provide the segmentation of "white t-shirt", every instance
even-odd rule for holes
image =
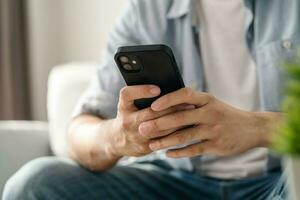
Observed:
[[[244,110],[251,111],[259,111],[260,107],[259,94],[256,65],[250,54],[246,41],[246,8],[243,0],[195,0],[199,26],[200,28],[200,41],[201,53],[206,81],[207,92],[215,96],[219,99],[231,105]],[[231,179],[238,179],[258,175],[262,173],[267,161],[268,150],[265,148],[256,148],[240,155],[220,158],[216,157],[208,157],[197,166],[202,173],[206,175],[218,178]]]

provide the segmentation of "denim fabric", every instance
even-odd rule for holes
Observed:
[[[187,200],[191,199],[212,200],[270,200],[285,199],[285,193],[283,189],[284,181],[280,177],[282,176],[280,170],[277,170],[260,177],[236,181],[227,181],[203,177],[194,172],[190,172],[174,169],[158,160],[152,162],[136,163],[126,166],[117,166],[105,172],[93,173],[83,168],[73,161],[65,159],[51,158],[42,158],[29,163],[19,170],[7,183],[4,190],[3,200],[97,200],[122,200],[126,199],[131,200],[165,200],[169,199],[176,200]]]

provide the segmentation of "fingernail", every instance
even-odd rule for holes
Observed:
[[[150,149],[154,151],[155,150],[159,149],[159,146],[157,142],[154,142],[149,144]]]
[[[159,102],[154,102],[151,106],[152,109],[155,110],[159,110],[159,109],[161,105]]]
[[[152,88],[151,86],[150,92],[154,95],[159,95],[160,93],[160,88],[159,88],[155,86],[153,86]]]
[[[146,133],[151,129],[151,125],[148,123],[142,123],[139,127],[139,131],[141,134],[145,134]]]
[[[186,106],[185,107],[186,110],[191,110],[197,108],[193,105],[188,105]]]

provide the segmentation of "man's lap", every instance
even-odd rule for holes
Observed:
[[[31,162],[18,171],[8,182],[5,188],[3,199],[8,200],[22,199],[23,200],[32,199],[30,200],[41,199],[45,200],[76,199],[200,199],[207,200],[220,199],[222,196],[229,199],[265,199],[274,189],[280,177],[280,171],[267,176],[241,181],[221,181],[200,176],[196,174],[173,169],[166,166],[155,163],[138,163],[127,166],[118,166],[104,172],[93,173],[83,168],[71,160],[54,158],[42,158]]]

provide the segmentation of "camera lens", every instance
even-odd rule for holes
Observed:
[[[125,64],[124,66],[123,64],[123,68],[128,71],[130,71],[134,70],[133,66],[129,64]]]
[[[121,56],[120,59],[121,62],[124,63],[128,63],[129,62],[129,58],[125,56]]]

